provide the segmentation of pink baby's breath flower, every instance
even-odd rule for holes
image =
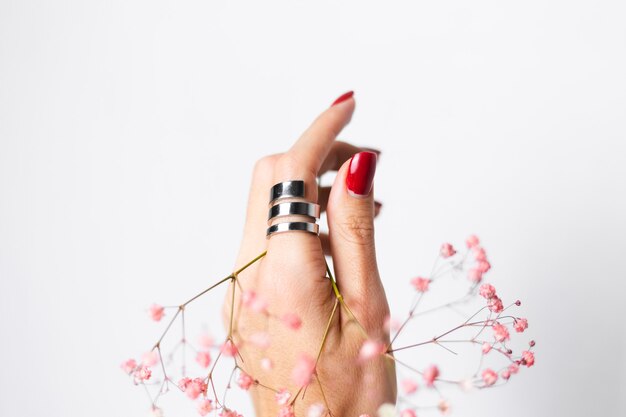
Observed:
[[[483,276],[483,272],[476,268],[473,268],[469,270],[468,275],[468,279],[472,282],[477,283],[481,282]]]
[[[256,333],[251,334],[248,340],[253,344],[261,349],[267,349],[270,345],[270,335],[266,332],[256,332]]]
[[[134,374],[136,382],[137,381],[145,381],[150,379],[152,374],[152,372],[149,367],[145,366],[141,366]]]
[[[393,318],[389,315],[387,315],[385,319],[384,326],[385,331],[389,333],[398,331],[401,325],[401,324],[398,320]]]
[[[211,400],[207,399],[203,399],[198,403],[198,407],[197,408],[198,412],[201,416],[205,416],[211,412],[214,408]]]
[[[360,350],[359,355],[359,361],[366,361],[380,355],[384,353],[386,346],[382,342],[370,339],[367,339],[363,344]]]
[[[294,313],[286,313],[281,317],[281,321],[282,321],[284,325],[293,330],[297,330],[301,327],[302,323],[302,322],[299,316]]]
[[[295,366],[292,371],[292,379],[296,385],[300,387],[307,386],[311,382],[313,375],[315,371],[315,360],[310,356],[306,354],[302,354],[297,361]]]
[[[157,322],[161,320],[164,315],[164,307],[161,306],[157,304],[152,304],[149,309],[149,315],[152,320]]]
[[[488,309],[493,312],[497,314],[501,313],[504,309],[504,307],[502,301],[498,296],[494,296],[488,300],[487,305]]]
[[[307,417],[321,417],[325,414],[324,413],[326,410],[323,404],[317,403],[311,405],[308,409],[307,413]]]
[[[438,406],[439,411],[443,414],[447,414],[450,408],[449,403],[445,400],[443,399],[439,401]]]
[[[198,338],[197,342],[200,347],[206,350],[207,350],[212,347],[213,347],[214,341],[213,337],[206,333],[202,333]]]
[[[482,344],[482,352],[485,354],[489,353],[491,351],[492,347],[491,343],[485,342]]]
[[[123,371],[128,374],[130,374],[134,371],[137,366],[137,362],[133,359],[129,359],[125,361],[120,365],[120,366]]]
[[[474,257],[476,261],[486,261],[487,259],[486,253],[483,247],[474,247],[472,252]]]
[[[403,390],[406,395],[408,395],[412,394],[416,392],[418,388],[418,384],[412,379],[406,378],[401,381],[401,385]]]
[[[267,310],[267,303],[253,291],[249,290],[245,290],[242,295],[242,302],[244,306],[257,313],[265,313]]]
[[[439,375],[440,373],[438,367],[434,365],[432,365],[425,369],[423,373],[423,377],[425,381],[427,386],[430,387],[434,386],[434,382]]]
[[[228,357],[233,357],[237,354],[238,350],[236,345],[230,339],[226,341],[225,341],[221,348],[221,350],[222,354]]]
[[[211,363],[211,356],[209,352],[207,351],[201,351],[197,353],[196,357],[196,361],[200,366],[204,368],[208,368]]]
[[[494,286],[490,284],[482,284],[479,289],[479,295],[487,299],[488,299],[492,298],[496,296],[496,290]]]
[[[278,417],[295,417],[294,411],[292,406],[288,405],[285,405],[279,409]]]
[[[268,358],[262,358],[260,362],[261,368],[266,371],[271,371],[273,368],[273,362]]]
[[[499,342],[503,342],[507,340],[509,340],[510,337],[508,329],[503,325],[499,323],[495,323],[492,327],[494,334],[495,339]]]
[[[285,389],[281,389],[276,393],[275,398],[278,405],[286,405],[291,397],[291,394]]]
[[[529,351],[523,351],[522,354],[522,358],[523,364],[529,367],[533,366],[535,362],[535,357],[533,352]]]
[[[411,283],[418,292],[425,292],[429,289],[429,285],[431,281],[431,280],[426,278],[420,277],[416,277],[411,280]]]
[[[198,398],[202,393],[202,395],[206,394],[207,388],[207,383],[205,383],[203,379],[199,378],[195,378],[186,386],[185,392],[189,398],[194,400]]]
[[[440,253],[443,258],[448,258],[456,254],[456,251],[453,246],[449,243],[445,243],[441,246]]]
[[[466,240],[467,247],[470,248],[476,247],[480,243],[479,238],[475,235],[470,235]]]
[[[524,332],[524,330],[528,328],[528,323],[527,319],[523,318],[520,318],[515,321],[513,326],[516,331],[516,332],[520,333]]]
[[[508,369],[511,374],[517,374],[519,370],[519,365],[515,363],[509,365]]]
[[[141,361],[143,365],[148,366],[153,366],[157,364],[159,360],[159,356],[158,351],[154,350],[153,351],[147,352],[142,355],[142,359]]]
[[[237,381],[237,385],[244,390],[248,390],[253,384],[254,380],[251,376],[246,373],[242,371],[241,371]]]
[[[498,378],[498,377],[497,373],[492,370],[488,368],[482,372],[482,378],[486,386],[490,386],[495,384]]]
[[[400,417],[417,417],[416,413],[413,410],[409,409],[405,409],[400,413]]]
[[[508,368],[501,371],[500,375],[504,380],[508,380],[510,378],[511,374],[510,370]]]
[[[481,261],[477,262],[476,267],[477,270],[484,274],[484,273],[488,272],[491,268],[491,264],[488,261],[484,260],[486,261]]]
[[[183,377],[178,383],[178,387],[184,392],[187,388],[191,382],[191,379],[187,377]]]

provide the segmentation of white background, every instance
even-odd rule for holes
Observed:
[[[143,352],[161,328],[146,319],[145,308],[154,301],[176,304],[230,271],[238,246],[252,165],[261,155],[284,151],[316,115],[346,89],[356,90],[357,110],[342,139],[383,149],[376,180],[377,197],[385,204],[376,228],[380,268],[396,314],[407,308],[407,279],[427,271],[442,240],[460,244],[469,232],[481,235],[494,265],[489,277],[506,299],[523,299],[521,314],[530,318],[529,336],[537,340],[537,365],[503,388],[454,397],[454,416],[626,415],[626,326],[623,318],[626,191],[626,7],[621,1],[448,1],[444,2],[282,1],[1,1],[0,6],[0,407],[1,416],[146,416],[147,400],[117,368],[122,359]],[[217,302],[198,312],[213,328]],[[167,415],[194,416],[195,412],[186,402]]]

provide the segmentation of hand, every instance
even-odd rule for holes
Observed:
[[[373,196],[372,182],[376,165],[376,154],[343,142],[335,141],[337,135],[351,119],[355,106],[355,99],[348,92],[317,118],[287,153],[265,157],[257,162],[253,175],[243,239],[236,266],[240,268],[261,253],[268,251],[264,257],[237,276],[237,282],[231,283],[224,306],[224,322],[241,356],[238,365],[259,382],[249,389],[258,416],[277,416],[279,408],[273,389],[285,388],[291,393],[295,414],[304,417],[309,406],[314,403],[326,404],[335,416],[357,416],[367,413],[373,415],[382,403],[396,401],[395,367],[391,358],[381,355],[364,362],[358,360],[360,349],[367,338],[387,344],[389,340],[388,332],[384,330],[389,308],[377,268],[374,239],[374,219],[377,208]],[[327,213],[329,235],[318,236],[304,232],[279,233],[266,240],[269,189],[276,183],[296,179],[305,181],[305,200],[319,203]],[[241,306],[241,295],[251,290],[268,303],[267,309],[273,318],[294,312],[302,321],[302,327],[296,331]],[[299,357],[304,353],[315,360],[321,351],[313,379],[305,392],[292,380],[292,371]],[[340,303],[327,276],[325,254],[332,256],[337,285],[348,309]],[[318,189],[315,177],[329,170],[338,170],[333,186]],[[264,350],[249,342],[249,336],[259,332],[268,332],[272,344]],[[274,369],[268,370],[260,365],[263,358],[271,359]],[[332,313],[332,320],[324,337]],[[231,325],[231,311],[234,317]]]

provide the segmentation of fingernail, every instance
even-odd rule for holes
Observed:
[[[376,169],[376,163],[377,157],[375,152],[361,152],[356,154],[351,158],[348,172],[346,180],[346,184],[350,192],[356,195],[365,196],[370,193]]]
[[[365,147],[362,147],[363,151],[373,152],[376,153],[377,157],[380,157],[381,153],[381,151],[377,149]]]
[[[353,96],[354,92],[352,91],[348,91],[340,96],[332,103],[330,107],[340,103],[349,99]]]

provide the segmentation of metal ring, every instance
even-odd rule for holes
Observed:
[[[305,194],[304,181],[300,180],[295,180],[291,181],[287,181],[276,184],[271,188],[270,193],[270,204],[277,200],[285,198],[303,198]]]
[[[266,238],[268,238],[275,233],[279,233],[293,231],[302,231],[312,233],[318,235],[319,233],[319,225],[315,223],[301,222],[288,222],[286,223],[281,223],[275,224],[269,227],[266,233]]]
[[[302,215],[318,219],[320,216],[320,206],[317,204],[306,202],[301,202],[288,202],[276,204],[269,209],[268,222],[275,218],[292,215]]]

